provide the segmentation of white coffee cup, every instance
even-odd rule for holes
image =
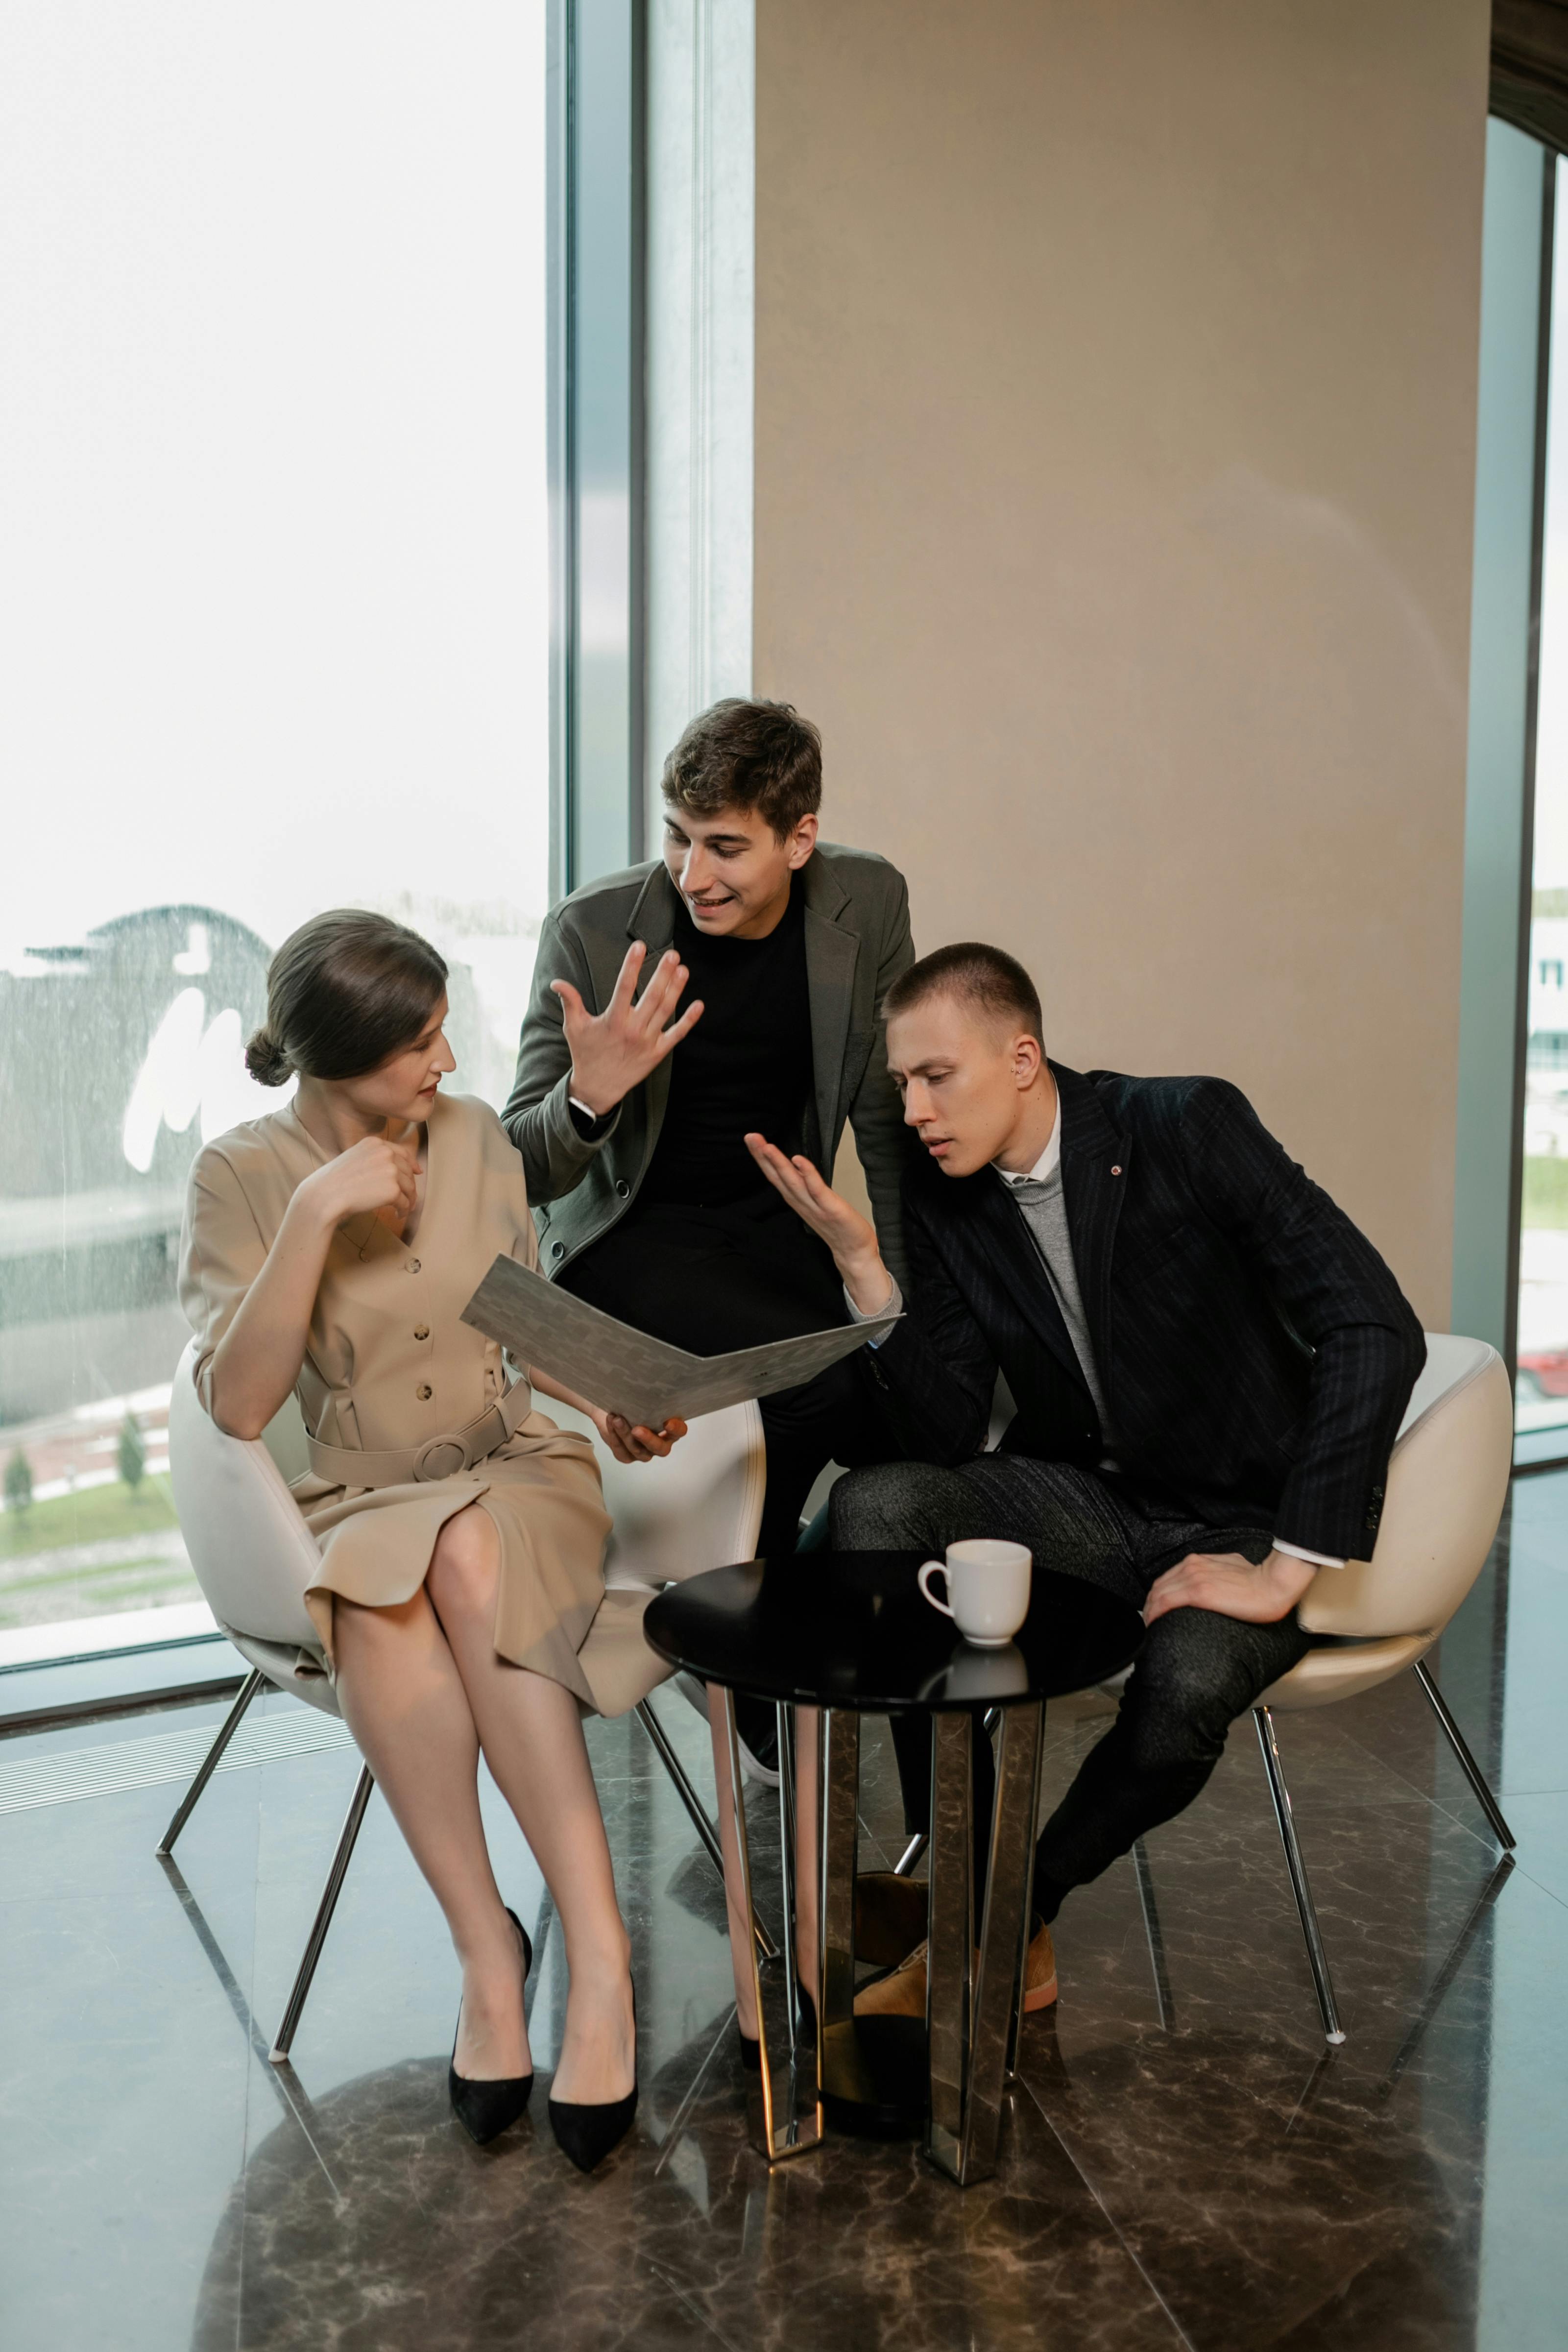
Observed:
[[[1026,1618],[1030,1602],[1032,1557],[1029,1549],[1015,1542],[973,1538],[947,1545],[945,1562],[926,1561],[918,1572],[920,1592],[933,1607],[952,1617],[966,1640],[979,1647],[1001,1647],[1009,1643]],[[937,1573],[945,1575],[949,1597],[946,1602],[932,1593],[928,1580]]]

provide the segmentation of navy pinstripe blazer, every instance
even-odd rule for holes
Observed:
[[[1138,1486],[1213,1527],[1254,1526],[1332,1557],[1366,1557],[1377,1529],[1389,1453],[1426,1350],[1420,1327],[1387,1265],[1360,1231],[1270,1135],[1237,1087],[1209,1076],[1140,1079],[1102,1070],[1082,1075],[1052,1064],[1061,1099],[1061,1162],[1066,1212],[1082,1299],[1123,1471]],[[908,1312],[868,1364],[909,1455],[953,1465],[981,1448],[998,1367],[1019,1409],[1002,1443],[1009,1450],[1092,1467],[1106,1449],[1063,1322],[1020,1210],[991,1170],[951,1179],[921,1154],[904,1180],[904,1221],[912,1276]]]

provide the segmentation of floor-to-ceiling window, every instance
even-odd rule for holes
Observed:
[[[242,1068],[271,949],[306,916],[343,902],[385,909],[430,934],[451,962],[455,1086],[498,1100],[506,1090],[548,882],[549,662],[546,420],[546,6],[481,0],[447,11],[405,0],[277,0],[268,7],[15,0],[0,14],[0,1658],[138,1638],[196,1601],[164,1476],[169,1380],[186,1334],[173,1292],[182,1193],[202,1141],[276,1105]]]
[[[1526,1455],[1546,1450],[1568,1454],[1568,226],[1563,210],[1568,177],[1558,168],[1550,284],[1548,362],[1540,563],[1540,628],[1536,704],[1531,884],[1525,990],[1526,1015],[1518,1324],[1517,1424]]]

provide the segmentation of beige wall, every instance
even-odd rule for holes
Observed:
[[[756,691],[789,697],[825,729],[829,835],[881,849],[909,874],[918,946],[988,937],[1023,955],[1040,981],[1052,1052],[1076,1066],[1226,1074],[1387,1253],[1428,1323],[1445,1320],[1449,1281],[1479,271],[1489,7],[1474,0],[758,0]]]

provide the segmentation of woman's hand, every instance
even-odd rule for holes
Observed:
[[[880,1256],[875,1233],[872,1223],[826,1183],[811,1161],[801,1154],[789,1159],[758,1133],[747,1133],[745,1142],[763,1173],[809,1227],[827,1244],[855,1307],[863,1316],[880,1314],[892,1304],[895,1286]]]
[[[590,1015],[580,992],[570,982],[555,981],[550,987],[561,1003],[565,1038],[572,1057],[568,1091],[598,1117],[605,1116],[655,1068],[690,1031],[704,1008],[698,999],[674,1023],[665,1027],[690,975],[673,950],[663,956],[641,999],[633,1003],[633,993],[647,951],[644,942],[635,941],[628,950],[608,1006],[602,1015]]]
[[[630,1465],[667,1457],[675,1443],[688,1432],[685,1421],[676,1418],[668,1419],[658,1433],[643,1424],[632,1425],[625,1416],[590,1406],[591,1415],[616,1461]]]
[[[416,1203],[418,1130],[412,1130],[404,1140],[392,1141],[383,1137],[369,1137],[336,1157],[300,1185],[326,1223],[333,1227],[356,1215],[373,1213],[396,1230],[405,1224]]]

